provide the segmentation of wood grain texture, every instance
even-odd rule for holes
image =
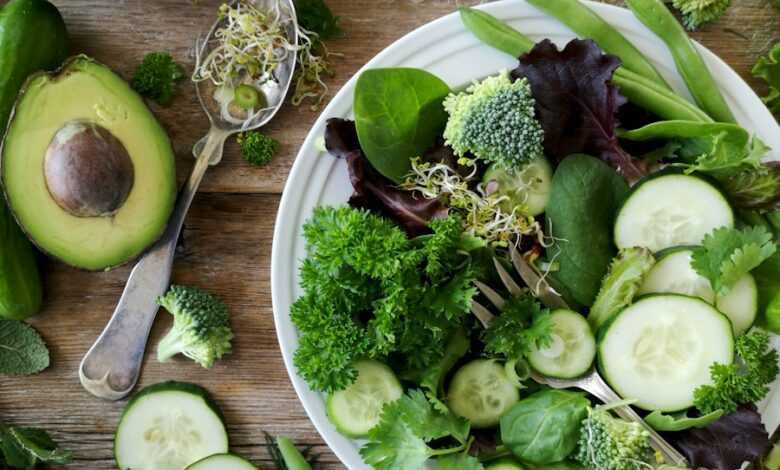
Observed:
[[[176,261],[174,282],[203,286],[223,297],[231,309],[236,332],[235,353],[208,371],[185,359],[161,365],[152,357],[147,359],[140,386],[168,379],[192,381],[208,388],[225,410],[234,450],[271,468],[261,431],[288,435],[299,443],[314,446],[326,469],[344,468],[326,448],[298,402],[283,366],[275,335],[270,298],[270,258],[273,224],[281,190],[296,153],[318,113],[305,106],[297,108],[287,106],[265,130],[283,143],[280,156],[266,168],[254,168],[243,162],[234,143],[229,143],[223,164],[209,171],[186,224],[183,247]],[[96,400],[79,386],[76,366],[107,321],[120,294],[130,267],[99,274],[80,272],[46,260],[46,309],[31,322],[42,332],[52,350],[52,368],[35,377],[0,378],[0,419],[11,423],[44,427],[75,454],[76,461],[69,469],[114,469],[112,453],[113,433],[124,402],[112,403]],[[183,64],[191,69],[193,37],[210,26],[218,1],[162,0],[56,0],[73,36],[73,52],[87,52],[128,78],[146,52],[168,49]],[[340,17],[347,36],[328,45],[343,56],[334,59],[335,76],[328,81],[331,96],[371,57],[408,31],[455,9],[455,0],[327,0]],[[780,14],[770,6],[770,0],[736,0],[724,20],[693,35],[716,52],[762,93],[761,85],[750,77],[749,70],[756,58],[780,38]],[[151,107],[170,134],[177,155],[179,178],[184,180],[192,163],[190,147],[207,129],[207,122],[198,105],[192,85],[186,83],[170,108]],[[152,346],[168,327],[169,316],[162,314],[153,329]],[[463,1],[456,4],[473,4],[479,1]]]

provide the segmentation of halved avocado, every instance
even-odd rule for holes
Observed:
[[[41,250],[73,266],[90,270],[111,269],[136,257],[161,236],[174,206],[176,195],[174,154],[168,136],[139,96],[127,83],[105,66],[85,56],[78,56],[71,59],[55,74],[39,73],[29,78],[18,99],[0,152],[2,180],[8,204],[21,227]]]

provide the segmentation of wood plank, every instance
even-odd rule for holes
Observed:
[[[288,435],[299,443],[315,446],[316,452],[325,454],[323,462],[334,465],[336,459],[326,448],[306,416],[293,390],[283,365],[275,334],[270,297],[270,256],[273,222],[278,204],[278,195],[233,195],[205,194],[197,197],[184,232],[184,245],[176,261],[174,282],[204,287],[222,297],[229,306],[235,334],[234,352],[208,371],[188,360],[180,359],[164,364],[156,362],[153,349],[143,371],[140,386],[170,379],[200,383],[211,392],[225,413],[234,450],[268,465],[263,432]],[[78,365],[83,355],[105,325],[121,292],[130,267],[124,267],[108,273],[89,273],[68,268],[58,263],[46,262],[46,306],[45,311],[31,322],[45,338],[52,352],[52,367],[34,377],[3,377],[0,381],[0,421],[46,428],[66,447],[75,451],[76,462],[67,468],[84,469],[113,468],[112,445],[114,431],[124,402],[115,403],[98,400],[82,389],[77,376]],[[164,313],[157,319],[150,344],[154,345],[170,325],[170,316]],[[325,468],[340,467],[326,464]]]

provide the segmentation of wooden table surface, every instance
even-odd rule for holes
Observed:
[[[153,356],[147,358],[139,385],[143,386],[169,379],[197,382],[210,390],[226,414],[233,450],[259,462],[262,468],[272,468],[262,433],[290,435],[298,444],[311,445],[326,469],[344,468],[325,445],[308,419],[293,390],[284,367],[275,334],[270,293],[270,257],[274,221],[281,191],[297,150],[318,114],[307,106],[286,106],[265,130],[282,143],[280,155],[266,168],[254,168],[243,162],[233,141],[228,144],[223,162],[207,174],[186,222],[183,247],[175,263],[174,282],[203,287],[221,296],[230,307],[235,334],[234,353],[207,371],[187,359],[160,365]],[[76,367],[109,318],[130,270],[127,266],[105,273],[85,273],[50,260],[45,263],[46,309],[31,321],[45,338],[52,352],[52,367],[36,377],[0,378],[0,421],[46,428],[66,447],[74,451],[74,463],[68,468],[89,469],[113,469],[112,443],[115,427],[124,402],[105,402],[90,396],[79,384]],[[109,65],[127,79],[147,51],[168,50],[183,64],[191,68],[193,38],[211,24],[219,0],[54,0],[64,15],[73,39],[72,52],[84,52]],[[328,43],[332,50],[344,55],[334,59],[335,76],[328,80],[330,97],[370,58],[407,32],[456,8],[455,0],[327,0],[334,12],[341,17],[346,37]],[[756,58],[780,38],[780,12],[772,8],[769,0],[738,0],[724,19],[694,35],[723,58],[762,93],[762,85],[750,77],[749,70]],[[186,83],[170,108],[151,107],[168,131],[176,151],[179,181],[184,179],[192,166],[191,145],[207,131],[207,122],[196,101],[192,84]],[[161,314],[150,338],[153,346],[168,327],[169,315]]]

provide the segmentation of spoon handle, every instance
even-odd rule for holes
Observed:
[[[123,398],[131,391],[138,379],[149,333],[158,308],[156,299],[165,293],[169,285],[175,248],[185,217],[210,161],[220,159],[226,138],[229,134],[222,130],[212,127],[199,154],[189,178],[179,195],[176,206],[163,235],[138,261],[131,272],[121,297],[107,326],[82,360],[79,369],[80,380],[83,387],[97,397],[109,400],[117,400]]]

